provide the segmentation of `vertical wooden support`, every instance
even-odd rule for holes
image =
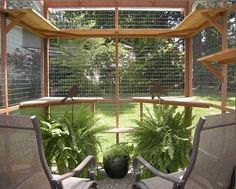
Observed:
[[[184,92],[186,97],[191,97],[192,95],[192,87],[193,71],[193,64],[192,57],[193,59],[192,46],[192,39],[188,38],[189,39],[185,39],[185,76],[184,80],[185,78]]]
[[[94,102],[92,103],[91,104],[91,109],[94,114],[96,113],[96,103]]]
[[[227,106],[227,87],[228,77],[227,79],[228,73],[228,66],[226,65],[222,65],[222,70],[223,80],[221,88],[221,99],[222,113],[224,113],[227,111],[223,110],[223,107]],[[227,25],[228,15],[229,14],[225,13],[222,18],[223,18],[223,27],[224,29],[222,34],[222,50],[224,50],[228,49],[228,45],[227,32]],[[221,0],[222,6],[223,7],[227,6],[226,5],[226,0]]]
[[[185,41],[185,70],[184,87],[184,93],[186,97],[191,97],[192,95],[192,91],[193,73],[193,55],[192,42],[192,38],[186,38]],[[192,123],[192,107],[185,107],[185,122],[190,126]],[[185,17],[189,14],[191,5],[191,1],[188,9],[185,9]]]
[[[43,39],[43,68],[44,76],[43,74],[44,80],[43,78],[44,88],[43,86],[44,92],[44,96],[47,97],[49,96],[49,40],[47,39]],[[50,106],[49,108],[48,106],[44,108],[44,114],[45,116],[49,116],[50,112]],[[44,16],[47,20],[48,18],[48,9],[45,5],[44,3]]]
[[[185,38],[185,56],[185,68],[184,85],[184,92],[186,97],[191,97],[192,95],[192,88],[193,70],[193,59],[192,42],[192,38]],[[189,9],[185,9],[185,16],[184,14],[185,18],[189,13],[190,11]]]
[[[115,37],[115,66],[115,95],[116,113],[116,128],[119,128],[119,121],[120,103],[120,94],[119,88],[120,88],[119,71],[119,39],[117,34]],[[115,13],[115,28],[117,31],[119,26],[118,19],[119,15],[118,4],[118,0],[116,0]],[[116,143],[119,143],[119,133],[116,133]]]
[[[144,120],[143,119],[143,104],[144,103],[140,102],[140,121]]]
[[[3,98],[2,97],[3,103],[3,107],[7,109],[9,105],[8,102],[8,74],[7,57],[7,41],[6,24],[6,16],[3,14],[1,14],[1,49],[2,69],[2,76],[3,86],[2,90]]]

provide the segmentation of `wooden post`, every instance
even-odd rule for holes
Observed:
[[[117,34],[115,37],[115,70],[115,95],[116,113],[116,128],[119,128],[119,121],[120,103],[120,97],[119,92],[120,94],[119,87],[120,89],[119,70],[119,39]],[[115,30],[118,31],[119,24],[118,21],[119,14],[118,5],[118,0],[114,0],[116,1],[115,10]],[[116,133],[116,143],[119,143],[119,133]]]
[[[2,100],[3,107],[7,109],[9,105],[8,102],[8,74],[7,57],[7,41],[6,24],[6,16],[3,14],[1,14],[1,49],[2,69],[2,79],[3,83],[2,92],[3,95]]]
[[[186,38],[185,41],[185,67],[184,90],[185,97],[191,97],[192,95],[192,89],[193,71],[193,55],[192,42],[192,38]],[[185,106],[185,122],[190,126],[192,123],[192,107]],[[188,9],[185,9],[185,17],[188,15],[191,10],[191,1]]]
[[[49,40],[47,39],[43,39],[43,70],[44,74],[43,76],[44,78],[43,77],[44,88],[43,86],[44,92],[44,96],[47,97],[49,96]],[[43,8],[44,12],[43,11],[44,15],[44,16],[47,20],[48,18],[48,8],[46,6],[46,0],[44,3],[44,10]],[[44,114],[47,118],[49,116],[50,112],[50,108],[51,107],[48,106],[44,107]]]
[[[222,113],[225,113],[226,111],[222,109],[226,106],[227,106],[227,87],[228,77],[227,79],[228,73],[228,66],[226,65],[222,65],[222,70],[223,80],[221,88],[221,99]],[[222,50],[224,50],[228,49],[228,45],[227,32],[227,23],[228,15],[229,14],[225,13],[222,18],[223,18],[223,26],[224,30],[222,34]],[[221,0],[222,6],[223,7],[227,6],[226,5],[226,0]]]
[[[143,119],[143,104],[144,103],[140,102],[140,121],[144,120]]]

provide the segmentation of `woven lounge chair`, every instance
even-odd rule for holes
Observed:
[[[12,116],[0,115],[0,189],[83,189],[96,188],[95,176],[94,175],[96,167],[96,161],[94,156],[88,156],[72,171],[63,175],[53,176],[50,172],[45,159],[41,136],[38,122],[35,116],[31,117],[21,116]],[[72,177],[89,165],[90,169],[89,173],[90,179]]]
[[[136,177],[136,182],[133,186],[134,189],[223,189],[234,188],[235,176],[236,154],[236,113],[231,113],[229,114],[223,114],[204,117],[206,118],[200,118],[199,122],[196,128],[189,165],[185,171],[181,171],[169,174],[165,174],[159,171],[152,166],[140,156],[136,157],[133,161],[133,166]],[[156,177],[140,180],[140,167],[141,165],[150,170]]]

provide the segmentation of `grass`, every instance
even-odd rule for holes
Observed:
[[[120,127],[130,127],[135,126],[133,119],[139,119],[140,117],[139,103],[122,103],[120,107],[120,116],[119,121],[120,123]],[[115,104],[107,103],[98,103],[96,106],[96,114],[100,120],[98,124],[104,125],[110,128],[115,127],[116,121],[116,109]],[[193,111],[194,119],[193,124],[196,124],[199,119],[199,117],[209,115],[217,114],[221,112],[220,110],[213,108],[207,109],[209,108],[194,108]],[[100,136],[102,143],[102,147],[101,152],[99,156],[100,161],[102,156],[102,151],[103,151],[110,146],[116,142],[116,134],[110,133],[109,134],[105,133],[101,133]],[[211,95],[202,93],[198,93],[196,97],[201,100],[212,102],[210,103],[220,104],[220,98],[216,95]],[[35,108],[31,109],[23,109],[13,113],[17,114],[35,115],[41,119],[43,114],[41,108]],[[66,111],[71,111],[71,105],[65,106],[55,106],[51,108],[51,113],[57,116],[61,115]],[[234,107],[235,105],[235,96],[232,94],[228,99],[229,106]],[[130,141],[126,134],[120,134],[120,141],[126,141],[124,142]],[[152,108],[152,104],[145,104],[144,109],[145,114],[145,108]],[[179,107],[178,110],[183,110],[183,107]],[[79,105],[75,105],[75,111]]]

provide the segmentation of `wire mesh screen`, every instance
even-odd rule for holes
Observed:
[[[236,12],[232,12],[234,13],[229,14],[228,21],[228,41],[229,47],[236,47]]]
[[[103,29],[114,28],[114,23],[115,13],[114,9],[110,9],[108,10],[84,10],[64,11],[54,10],[54,11],[51,15],[50,13],[50,18],[51,22],[59,28],[70,29]]]
[[[181,11],[161,11],[157,9],[155,11],[154,7],[153,9],[139,10],[120,10],[119,13],[119,24],[120,28],[172,28],[182,21],[183,17],[183,15]]]
[[[141,97],[150,96],[150,88],[154,82],[159,81],[162,87],[168,95],[183,95],[184,63],[183,40],[177,39],[147,39],[121,39],[120,44],[120,92],[121,97],[131,97],[136,96]]]
[[[8,33],[7,40],[8,47],[7,50],[8,72],[8,85],[9,101],[9,105],[17,104],[23,101],[29,100],[41,97],[41,77],[42,71],[41,66],[42,68],[41,57],[41,39],[33,34],[19,27],[16,27]]]
[[[18,8],[28,8],[33,9],[38,12],[41,13],[42,13],[42,1],[38,0],[8,0],[7,2],[7,6],[9,9]]]
[[[50,96],[65,96],[70,88],[75,84],[79,85],[78,86],[78,92],[77,96],[82,97],[92,97],[101,96],[105,98],[113,98],[115,91],[115,69],[114,65],[115,61],[115,50],[114,41],[111,39],[104,39],[100,38],[98,39],[89,39],[67,40],[52,40],[50,44]]]
[[[221,83],[205,66],[201,63],[197,61],[197,59],[217,52],[221,50],[221,37],[219,33],[213,28],[208,28],[193,38],[193,91],[194,95],[209,94],[215,94],[219,97],[221,85]],[[216,67],[219,66],[217,63]]]
[[[0,69],[0,76],[1,80],[0,81],[1,81],[0,86],[0,108],[3,108],[3,100],[5,97],[3,93],[4,89],[3,91],[4,87],[3,78],[3,68],[4,70],[2,63],[2,53],[1,55],[2,51],[1,46],[0,44],[0,66],[1,64]],[[0,41],[1,39],[1,30],[2,30],[0,26]],[[0,25],[1,23],[2,21],[0,16],[0,18]]]

